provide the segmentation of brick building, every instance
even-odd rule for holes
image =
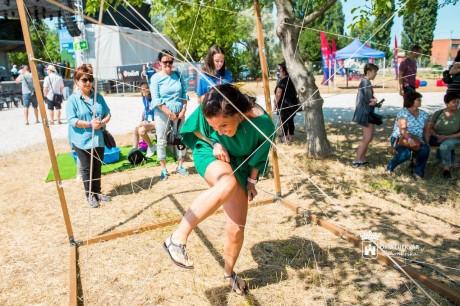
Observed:
[[[441,65],[444,67],[449,63],[447,62],[454,59],[460,47],[460,39],[435,39],[432,44],[431,55],[430,59],[432,64],[436,64]]]

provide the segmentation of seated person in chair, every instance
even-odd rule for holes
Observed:
[[[153,121],[154,114],[154,110],[150,110],[150,106],[152,99],[149,87],[147,83],[143,83],[140,87],[143,101],[144,109],[142,117],[142,121],[134,128],[133,133],[133,148],[138,148],[139,142],[139,138],[141,138],[146,142],[148,146],[147,148],[146,157],[150,157],[154,155],[156,150],[156,145],[152,143],[152,142],[148,134],[149,131],[155,131],[155,125]]]
[[[415,140],[413,136],[420,138],[421,142],[420,150],[416,154],[416,159],[413,176],[415,180],[421,179],[424,175],[426,163],[429,157],[430,149],[425,140],[428,135],[428,114],[424,111],[419,109],[421,105],[422,97],[420,93],[412,91],[404,94],[404,108],[397,114],[392,134],[391,135],[390,144],[396,148],[396,153],[390,162],[387,167],[387,173],[392,173],[398,165],[410,159],[412,154],[412,150],[406,147],[399,146],[395,144],[399,136],[404,137],[412,147],[414,144]]]
[[[444,96],[444,103],[446,104],[446,108],[435,112],[429,125],[430,141],[430,146],[440,146],[436,154],[437,159],[441,159],[443,168],[443,178],[447,179],[451,179],[450,167],[451,167],[455,157],[455,149],[460,147],[460,111],[458,110],[459,100],[458,95],[451,93],[449,93]]]

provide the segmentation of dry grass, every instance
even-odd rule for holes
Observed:
[[[211,216],[191,235],[188,248],[197,268],[193,271],[182,270],[173,265],[161,247],[162,240],[172,231],[171,227],[80,248],[81,298],[88,305],[318,305],[326,303],[330,305],[429,305],[430,301],[413,283],[396,270],[373,260],[363,260],[359,250],[320,227],[305,223],[303,219],[277,203],[250,209],[245,242],[236,270],[249,282],[250,294],[244,297],[231,294],[222,276],[222,239],[224,223],[222,214]],[[322,161],[306,159],[302,145],[303,133],[300,128],[293,146],[280,145],[280,165],[283,194],[300,205],[348,230],[357,235],[366,229],[381,233],[381,244],[416,244],[422,248],[414,259],[435,264],[437,268],[459,284],[460,272],[440,266],[458,267],[460,254],[459,243],[459,181],[445,182],[439,178],[441,170],[430,160],[426,181],[414,183],[404,165],[392,176],[383,175],[384,168],[390,157],[386,152],[388,130],[379,129],[369,152],[370,167],[356,170],[349,165],[359,141],[359,129],[354,125],[328,125],[329,137],[335,151],[330,159]],[[50,163],[46,146],[42,145],[14,155],[0,157],[2,191],[0,212],[1,244],[0,305],[62,305],[68,303],[69,273],[69,247],[55,184],[44,182]],[[81,240],[113,230],[134,228],[180,216],[200,191],[206,188],[204,181],[194,172],[192,161],[186,163],[192,173],[187,179],[174,175],[166,182],[158,182],[159,168],[140,169],[103,176],[103,191],[113,196],[113,201],[97,209],[89,209],[85,203],[81,184],[72,180],[63,182],[75,238]],[[265,179],[259,185],[260,199],[272,198],[274,192],[273,179]],[[66,152],[68,143],[64,141],[55,144],[57,152]],[[446,300],[428,289],[428,293],[439,303],[447,305]],[[425,273],[446,283],[446,278],[437,276],[431,269],[423,268]],[[129,145],[130,135],[117,138],[119,145]],[[325,192],[326,197],[315,185]]]

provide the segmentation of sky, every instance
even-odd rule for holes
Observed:
[[[447,39],[451,38],[451,32],[452,34],[452,38],[460,38],[460,4],[454,5],[449,5],[442,8],[438,10],[437,22],[436,27],[434,34],[434,39]],[[365,4],[365,0],[349,0],[345,2],[342,0],[343,8],[343,12],[345,16],[345,24],[346,28],[351,22],[354,15],[351,14],[351,10],[356,6]],[[399,44],[401,40],[402,22],[402,18],[398,17],[394,21],[392,29],[392,37],[396,36]]]

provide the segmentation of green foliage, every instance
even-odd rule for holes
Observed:
[[[164,29],[163,33],[171,37],[175,42],[179,50],[184,54],[189,54],[188,60],[198,61],[205,56],[210,46],[217,44],[224,48],[230,54],[233,46],[249,35],[247,29],[247,24],[239,22],[239,14],[242,7],[239,3],[231,1],[220,0],[214,1],[202,1],[204,5],[200,5],[200,1],[196,0],[185,3],[181,1],[160,0],[153,2],[153,14],[162,16]],[[227,62],[232,62],[229,57]]]
[[[362,41],[366,41],[372,36],[373,32],[373,24],[374,23],[369,20],[364,20],[358,27],[358,25],[351,28],[350,34],[353,38],[357,38]]]
[[[374,48],[385,52],[388,59],[392,56],[389,46],[391,39],[391,30],[393,23],[393,19],[395,19],[391,17],[395,11],[395,5],[394,0],[390,0],[386,2],[389,7],[385,10],[377,10],[378,13],[372,21],[369,19],[364,19],[360,22],[351,27],[351,37],[359,38],[362,42],[367,41]]]
[[[372,28],[375,34],[373,38],[373,42],[377,43],[373,47],[377,49],[385,52],[388,59],[392,57],[391,49],[390,51],[389,45],[391,41],[391,29],[395,19],[390,17],[395,13],[395,0],[387,0],[387,9],[382,11],[377,15],[373,21],[373,25]]]
[[[335,39],[337,44],[337,49],[346,46],[347,42],[340,36],[344,34],[344,27],[345,19],[342,8],[342,4],[339,0],[326,12],[328,13],[322,15],[311,23],[306,26],[309,28],[304,28],[300,34],[299,43],[299,47],[302,58],[306,59],[309,61],[321,61],[319,31],[325,31],[328,38],[328,40]],[[307,15],[318,9],[319,4],[314,4],[313,2],[309,2],[309,6],[307,8],[306,15]],[[330,33],[334,33],[338,35],[328,34]],[[305,10],[305,6],[301,7]]]
[[[29,29],[35,59],[36,58],[41,58],[45,61],[49,62],[56,61],[60,61],[60,50],[59,41],[56,30],[50,30],[46,24],[42,21],[38,22],[35,21],[29,25]],[[16,52],[12,53],[8,53],[8,61],[19,65],[22,64],[28,64],[28,60],[26,52]]]
[[[437,12],[438,4],[437,0],[426,0],[421,2],[417,10],[412,11],[412,13],[404,16],[403,25],[404,32],[402,34],[402,48],[409,51],[413,45],[419,45],[422,49],[422,53],[428,55],[428,56],[422,56],[421,60],[424,62],[429,62],[429,56],[431,52],[433,38],[436,25]]]

